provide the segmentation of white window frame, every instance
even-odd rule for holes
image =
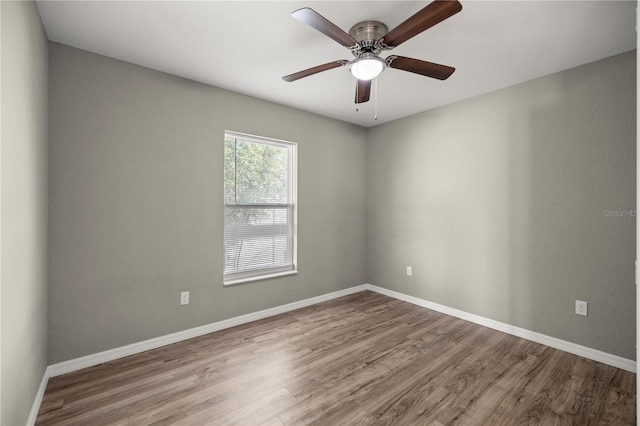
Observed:
[[[226,246],[223,239],[223,285],[226,286],[297,274],[297,167],[297,143],[231,131],[225,131],[223,143],[230,137],[253,143],[257,143],[288,148],[290,166],[289,187],[289,203],[257,204],[227,203],[223,196],[224,207],[225,211],[228,207],[239,208],[285,208],[289,210],[289,223],[291,237],[288,243],[291,254],[291,265],[272,267],[263,267],[241,272],[225,273]],[[227,231],[224,221],[224,237]],[[226,158],[223,154],[223,163]]]

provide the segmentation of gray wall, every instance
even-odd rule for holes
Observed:
[[[631,359],[635,359],[635,217],[624,212],[635,209],[635,172],[636,68],[634,51],[377,127],[370,130],[367,167],[367,279],[370,283],[520,327]],[[589,316],[585,318],[574,314],[574,299],[589,301]],[[413,265],[413,277],[405,276],[406,265]],[[608,216],[606,211],[617,211],[623,216]]]
[[[633,275],[635,218],[624,213],[635,208],[635,51],[367,130],[53,43],[50,47],[49,362],[54,363],[367,282],[534,331],[633,359],[635,310]],[[225,129],[299,142],[299,275],[226,288],[222,286],[222,137]],[[589,301],[589,316],[585,318],[573,314],[575,298]],[[177,298],[180,291],[191,290],[192,304],[180,307]],[[414,277],[405,276],[406,265],[414,266]]]
[[[54,363],[365,283],[365,185],[366,131],[362,128],[190,81],[54,43],[50,45],[50,87],[49,328],[49,363]],[[222,286],[223,180],[223,136],[225,129],[297,142],[299,161],[299,275],[228,287]],[[179,306],[179,291],[191,291],[191,305]]]
[[[1,116],[1,282],[1,408],[0,425],[25,424],[46,366],[47,324],[47,273],[46,269],[47,203],[47,40],[34,2],[0,2],[1,13],[1,91],[2,95]]]

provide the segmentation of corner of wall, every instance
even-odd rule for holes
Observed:
[[[48,43],[36,3],[30,2],[0,2],[1,59],[0,64],[0,85],[1,95],[0,116],[2,147],[0,159],[0,244],[5,250],[0,252],[0,280],[1,328],[0,349],[2,382],[0,392],[0,424],[23,424],[30,421],[43,385],[46,381],[47,353],[47,277],[48,129]]]

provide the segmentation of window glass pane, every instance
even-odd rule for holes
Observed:
[[[224,155],[224,196],[225,204],[234,203],[236,190],[235,177],[236,166],[235,159],[235,148],[236,138],[225,138]]]
[[[246,204],[250,203],[255,204],[288,203],[290,194],[289,181],[290,168],[288,147],[263,143],[258,143],[237,138],[230,138],[225,141],[225,203],[231,203]]]
[[[292,265],[291,240],[292,225],[291,227],[292,207],[287,206],[264,208],[257,208],[244,206],[240,207],[226,206],[225,211],[225,274],[262,268]]]

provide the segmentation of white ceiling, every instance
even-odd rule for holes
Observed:
[[[39,1],[38,5],[44,26],[50,40],[219,87],[364,126],[371,126],[472,97],[630,50],[636,47],[635,20],[635,1],[462,1],[463,11],[380,56],[393,53],[457,67],[456,72],[445,82],[394,69],[387,69],[378,79],[378,120],[374,121],[374,96],[356,112],[354,102],[355,80],[344,66],[290,83],[284,82],[282,76],[317,65],[340,59],[352,59],[350,52],[329,38],[291,17],[291,12],[302,7],[310,7],[346,31],[355,23],[365,20],[380,20],[391,29],[426,5],[429,1],[203,1],[196,2],[176,1]]]

